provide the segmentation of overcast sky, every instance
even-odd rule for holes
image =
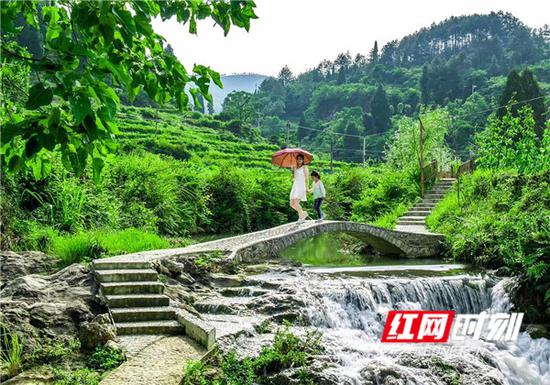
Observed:
[[[256,12],[260,19],[252,20],[250,33],[238,28],[232,28],[228,36],[224,37],[221,28],[213,26],[213,20],[199,23],[198,36],[190,35],[187,28],[173,20],[165,22],[156,21],[154,27],[172,46],[177,57],[188,67],[196,63],[207,65],[224,74],[249,72],[275,76],[283,65],[288,65],[295,74],[314,67],[323,59],[334,59],[339,52],[349,51],[354,55],[359,52],[366,55],[376,39],[381,47],[388,41],[400,38],[421,28],[453,16],[502,10],[512,13],[530,27],[539,27],[550,23],[550,0],[337,0],[257,0]]]

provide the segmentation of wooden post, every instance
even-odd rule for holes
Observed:
[[[419,116],[419,159],[420,175],[420,179],[421,195],[423,198],[424,194],[424,156],[423,152],[424,140],[424,128],[421,120]]]

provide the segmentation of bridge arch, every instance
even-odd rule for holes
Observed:
[[[440,253],[442,236],[434,234],[422,234],[403,232],[386,229],[362,223],[339,221],[325,221],[304,227],[296,224],[294,228],[290,225],[286,225],[287,230],[266,238],[258,237],[258,239],[233,250],[230,256],[237,262],[249,262],[257,260],[260,255],[269,258],[277,257],[280,251],[301,240],[313,237],[322,233],[337,232],[350,234],[376,249],[382,254],[415,258],[420,257],[431,257]]]

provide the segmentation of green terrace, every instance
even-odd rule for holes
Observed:
[[[191,161],[207,164],[218,164],[228,162],[254,168],[263,168],[270,167],[271,155],[280,148],[273,144],[265,142],[261,137],[253,140],[240,137],[224,128],[227,123],[205,115],[196,118],[193,113],[182,113],[174,110],[133,107],[125,106],[119,114],[118,125],[121,132],[118,137],[123,152],[129,152],[140,148],[153,153],[168,155],[178,160]],[[327,154],[315,154],[314,167],[324,171],[330,170],[330,161]],[[336,169],[345,167],[345,163],[336,161],[332,163]]]

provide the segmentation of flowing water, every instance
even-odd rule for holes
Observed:
[[[307,330],[321,330],[324,352],[318,358],[317,368],[329,384],[408,385],[490,384],[521,385],[550,385],[550,340],[542,338],[534,340],[526,333],[521,333],[517,343],[497,343],[482,341],[455,342],[446,344],[405,344],[379,343],[388,309],[454,310],[458,313],[471,314],[512,311],[512,306],[507,293],[513,286],[513,280],[496,278],[467,270],[463,266],[435,261],[422,265],[414,260],[412,264],[388,265],[382,266],[376,263],[361,267],[324,267],[290,268],[280,267],[259,275],[251,275],[234,287],[220,287],[217,293],[198,304],[205,317],[215,324],[227,346],[239,348],[248,353],[265,343],[266,336],[255,332],[253,326],[265,319],[280,320],[286,318],[304,319],[307,326],[294,328],[298,333]]]

